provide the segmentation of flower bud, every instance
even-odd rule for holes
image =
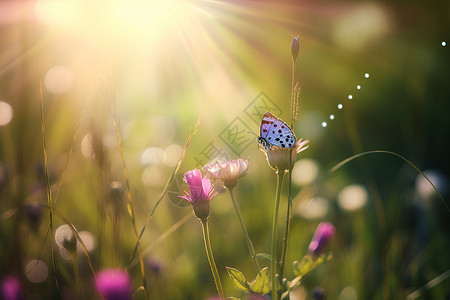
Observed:
[[[210,201],[199,201],[192,203],[194,213],[197,218],[201,220],[205,220],[208,218],[210,209],[209,202]]]
[[[288,148],[274,147],[271,149],[264,149],[268,163],[269,163],[270,167],[279,172],[288,172],[296,161],[297,154],[307,149],[309,145],[305,145],[310,141],[301,139],[296,142],[296,143],[292,149]],[[289,162],[291,162],[291,167],[289,167]],[[291,153],[291,160],[289,154]]]
[[[290,170],[289,165],[290,160],[289,157],[290,152],[291,154],[291,149],[283,148],[276,148],[278,149],[273,149],[266,152],[266,158],[271,168],[279,172],[287,172]],[[292,155],[291,162],[292,166],[295,162],[297,153],[294,151],[292,151]]]
[[[331,223],[327,222],[323,222],[318,225],[318,226],[312,240],[311,241],[308,248],[308,252],[313,255],[319,255],[323,250],[330,240],[334,235],[335,231],[335,228]]]
[[[299,51],[299,36],[292,36],[291,49],[292,58],[294,62],[296,61]]]

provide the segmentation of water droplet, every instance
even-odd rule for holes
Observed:
[[[342,104],[338,104],[337,108],[338,106],[338,109],[342,109],[343,107],[343,105]]]
[[[352,99],[354,97],[352,95],[348,95],[348,99]]]
[[[328,117],[332,120],[334,120],[334,118],[335,118],[333,114]]]
[[[361,89],[361,85],[357,85],[356,89],[357,88],[359,91]]]
[[[365,78],[369,78],[370,74],[369,76],[369,73],[365,73],[365,76],[364,74]]]
[[[327,127],[327,123],[325,121],[323,122],[322,123],[322,127],[325,127],[323,128]]]
[[[444,41],[440,44],[444,47],[446,46],[446,42]]]

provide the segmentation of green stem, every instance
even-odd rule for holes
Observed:
[[[278,216],[280,200],[281,193],[282,183],[284,176],[284,172],[277,171],[277,188],[275,202],[273,219],[272,228],[271,254],[271,266],[272,288],[272,300],[278,299],[277,290],[276,278],[277,270],[277,260],[276,262],[277,257],[276,253],[277,243],[277,232]]]
[[[226,299],[225,298],[222,286],[217,268],[215,263],[211,246],[210,241],[209,232],[209,228],[207,219],[201,221],[205,247],[208,259],[214,279],[215,284],[220,298],[222,300]]]
[[[290,149],[289,167],[288,186],[288,202],[286,218],[285,231],[283,239],[280,270],[280,277],[283,278],[284,269],[285,263],[288,244],[288,238],[290,229],[290,225],[292,213],[292,201],[291,196],[292,188],[291,184],[292,180],[292,153],[293,149]],[[295,62],[294,58],[292,62],[291,85],[291,128],[294,129],[294,122],[297,108],[294,81],[295,83]]]
[[[232,202],[236,211],[236,213],[238,217],[242,231],[243,231],[248,248],[255,264],[255,266],[258,272],[259,273],[261,269],[257,260],[256,255],[253,244],[248,233],[246,228],[239,208],[234,195],[234,189],[232,188],[228,188]]]
[[[288,244],[288,239],[292,214],[292,203],[291,194],[292,190],[291,186],[292,176],[292,167],[289,170],[288,181],[288,201],[286,219],[285,230],[283,238],[282,252],[281,256],[280,273],[280,277],[283,278],[284,269]],[[289,159],[292,160],[292,152],[293,150],[291,148],[290,152],[291,154]],[[291,167],[292,163],[290,160],[290,165]]]

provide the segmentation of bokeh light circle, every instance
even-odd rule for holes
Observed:
[[[292,181],[299,186],[302,186],[310,184],[316,179],[319,173],[319,168],[317,162],[311,159],[302,159],[297,162],[296,162],[292,171]]]
[[[357,184],[353,184],[346,187],[342,189],[339,193],[337,197],[338,201],[338,205],[339,205],[341,209],[349,211],[355,211],[363,207],[366,203],[368,199],[368,194],[366,189],[362,186]]]
[[[306,219],[319,219],[323,218],[327,215],[329,208],[328,200],[322,197],[315,197],[305,201],[301,201],[296,207],[296,213]]]
[[[91,252],[96,249],[97,243],[95,236],[90,232],[88,231],[82,231],[78,233],[85,246],[87,251],[90,252]],[[80,243],[77,240],[77,252],[80,253],[84,253],[83,248],[82,248]]]
[[[63,247],[63,244],[65,240],[70,240],[73,235],[73,233],[70,227],[66,224],[64,224],[57,228],[55,232],[55,240],[56,244],[60,247]]]
[[[143,170],[141,180],[142,178],[142,183],[147,186],[154,187],[160,187],[164,185],[163,175],[161,171],[158,167],[154,165],[150,165]]]
[[[164,164],[169,167],[174,167],[178,161],[180,157],[183,150],[183,147],[177,144],[171,144],[173,145],[169,145],[164,151]]]
[[[0,126],[4,126],[8,124],[9,124],[13,117],[13,110],[10,104],[6,103],[7,102],[0,101]]]
[[[31,259],[25,266],[25,275],[28,280],[33,283],[41,283],[45,281],[47,279],[48,275],[48,268],[46,264],[42,261],[37,259]]]
[[[142,165],[159,165],[163,163],[164,157],[164,152],[161,148],[155,147],[151,147],[144,150],[144,151],[141,156],[141,161]]]
[[[71,71],[67,67],[61,66],[55,66],[50,69],[47,73],[45,77],[45,86],[48,91],[54,94],[61,94],[67,92],[71,88],[73,81],[73,75]]]

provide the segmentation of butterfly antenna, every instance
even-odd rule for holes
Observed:
[[[254,140],[253,139],[252,143],[256,141],[257,140],[259,136],[255,133],[251,131],[248,131],[246,132],[252,134],[256,136]]]

